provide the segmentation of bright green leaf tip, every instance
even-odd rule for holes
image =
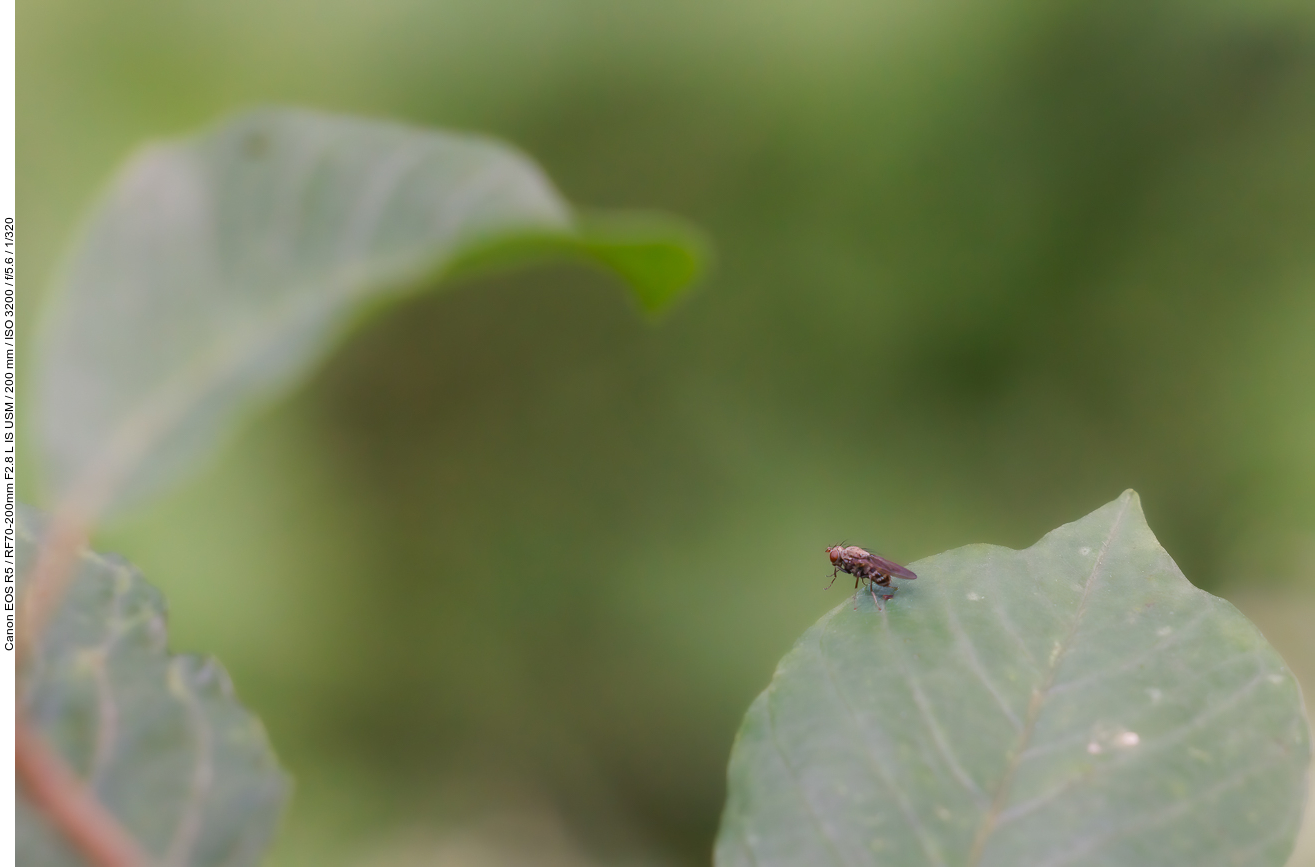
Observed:
[[[691,225],[671,218],[654,215],[622,215],[592,215],[576,222],[581,246],[585,253],[620,276],[632,289],[641,308],[648,314],[657,314],[665,310],[700,278],[707,265],[710,247],[705,238]]]
[[[618,276],[627,285],[643,313],[653,316],[667,311],[707,271],[711,247],[705,237],[691,224],[666,215],[643,213],[591,213],[576,217],[569,229],[539,232],[519,232],[514,235],[468,246],[445,272],[447,277],[459,277],[565,258],[593,263]]]

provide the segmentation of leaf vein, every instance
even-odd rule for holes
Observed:
[[[1031,665],[1035,671],[1040,672],[1042,669],[1014,624],[1005,611],[995,600],[997,596],[992,594],[991,608],[999,621],[1003,629],[1018,645],[1024,657]]]
[[[184,707],[189,726],[195,738],[196,756],[185,804],[163,860],[165,867],[183,867],[190,863],[192,852],[201,830],[202,817],[213,782],[214,772],[212,760],[213,734],[188,675],[194,677],[197,672],[185,672],[186,658],[180,657],[171,661],[168,673],[170,691]]]
[[[1022,728],[1021,722],[985,670],[970,638],[959,621],[947,597],[943,597],[949,619],[950,628],[962,646],[969,666],[982,684],[992,696],[1001,710],[1016,732],[1020,732]]]
[[[118,736],[119,710],[108,669],[109,658],[113,648],[125,631],[122,606],[129,587],[127,571],[121,564],[106,564],[112,567],[114,582],[109,625],[104,641],[92,651],[91,659],[96,696],[96,720],[93,750],[88,777],[88,784],[93,790],[97,788],[109,765]]]
[[[1086,582],[1080,602],[1067,635],[1052,658],[1041,687],[1033,691],[1022,732],[1010,753],[1005,770],[989,809],[984,814],[977,830],[966,864],[970,867],[980,864],[987,844],[1009,796],[1014,776],[1020,763],[1021,757],[1032,735],[1041,710],[1060,664],[1073,640],[1087,608],[1090,593],[1128,508],[1131,498],[1125,494],[1122,505],[1112,524]]]
[[[846,717],[852,724],[863,746],[862,753],[892,795],[906,821],[913,828],[930,865],[945,865],[938,847],[904,794],[894,783],[888,772],[872,750],[868,748],[857,713],[844,695],[836,679],[824,641],[827,633],[824,629],[820,634],[818,646],[823,667],[832,690],[846,712]]]
[[[1130,834],[1158,827],[1184,815],[1197,803],[1220,794],[1241,784],[1261,771],[1268,771],[1274,762],[1249,765],[1226,779],[1208,788],[1199,790],[1187,798],[1176,802],[1171,806],[1115,830],[1093,835],[1077,843],[1068,850],[1043,863],[1040,867],[1060,867],[1084,856],[1089,855],[1111,842]]]
[[[1242,698],[1259,684],[1265,675],[1264,668],[1257,668],[1257,672],[1250,680],[1238,687],[1236,691],[1187,723],[1175,728],[1156,737],[1154,744],[1143,747],[1142,754],[1163,745],[1174,743],[1183,735],[1203,725],[1236,705]],[[1020,761],[1029,761],[1063,750],[1082,746],[1089,742],[1089,737],[1083,733],[1060,739],[1044,745],[1026,750],[1020,757]],[[1202,675],[1178,684],[1179,689],[1192,686],[1204,678],[1206,674],[1216,671],[1223,665],[1210,668]],[[1129,725],[1136,726],[1145,719],[1146,711],[1133,716]],[[1239,659],[1259,659],[1255,653]],[[1225,660],[1225,664],[1236,663],[1239,658]]]
[[[844,865],[848,863],[840,854],[829,834],[820,816],[813,807],[802,783],[789,761],[778,739],[774,708],[770,694],[767,701],[768,726],[772,743],[783,766],[792,781],[801,801],[812,819],[820,838],[836,863]]]
[[[1205,608],[1180,629],[1158,641],[1153,645],[1135,656],[1126,660],[1115,668],[1107,669],[1055,685],[1051,688],[1051,695],[1060,694],[1078,688],[1084,687],[1116,675],[1125,673],[1135,668],[1140,664],[1179,642],[1185,635],[1205,622],[1212,613],[1209,608]]]
[[[916,706],[932,737],[933,742],[952,775],[974,798],[982,807],[986,805],[985,794],[960,765],[935,717],[929,701],[921,688],[920,683],[898,645],[890,629],[887,615],[884,608],[881,613],[884,628],[891,650],[891,654],[899,663],[899,669],[909,687]]]

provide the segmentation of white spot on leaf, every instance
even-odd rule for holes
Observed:
[[[1140,741],[1140,737],[1136,732],[1126,731],[1119,735],[1115,740],[1116,745],[1123,747],[1133,747],[1139,745]]]
[[[966,594],[966,598],[972,601],[977,601],[981,599],[981,596],[974,592],[970,592]]]
[[[1092,549],[1089,547],[1084,546],[1084,547],[1079,548],[1079,554],[1083,556],[1087,556],[1091,554]]]
[[[1087,753],[1094,755],[1098,755],[1104,750],[1099,743],[1094,740],[1087,745]]]
[[[1153,703],[1157,703],[1162,699],[1163,693],[1160,689],[1152,687],[1145,690]]]
[[[1157,631],[1157,636],[1164,637],[1170,635],[1173,631],[1172,627],[1168,626],[1161,626]]]

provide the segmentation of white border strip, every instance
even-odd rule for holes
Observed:
[[[16,0],[5,0],[0,5],[0,272],[3,289],[3,364],[3,391],[0,395],[0,465],[2,469],[4,498],[3,525],[3,652],[0,656],[0,701],[5,707],[0,713],[0,866],[9,867],[16,864],[16,793],[14,740],[15,736],[16,692],[15,593],[16,494],[15,331],[15,263],[16,169],[15,161],[16,111]]]

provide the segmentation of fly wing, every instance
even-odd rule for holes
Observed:
[[[865,559],[874,567],[892,576],[910,580],[917,578],[916,574],[907,568],[887,559],[869,552]]]

